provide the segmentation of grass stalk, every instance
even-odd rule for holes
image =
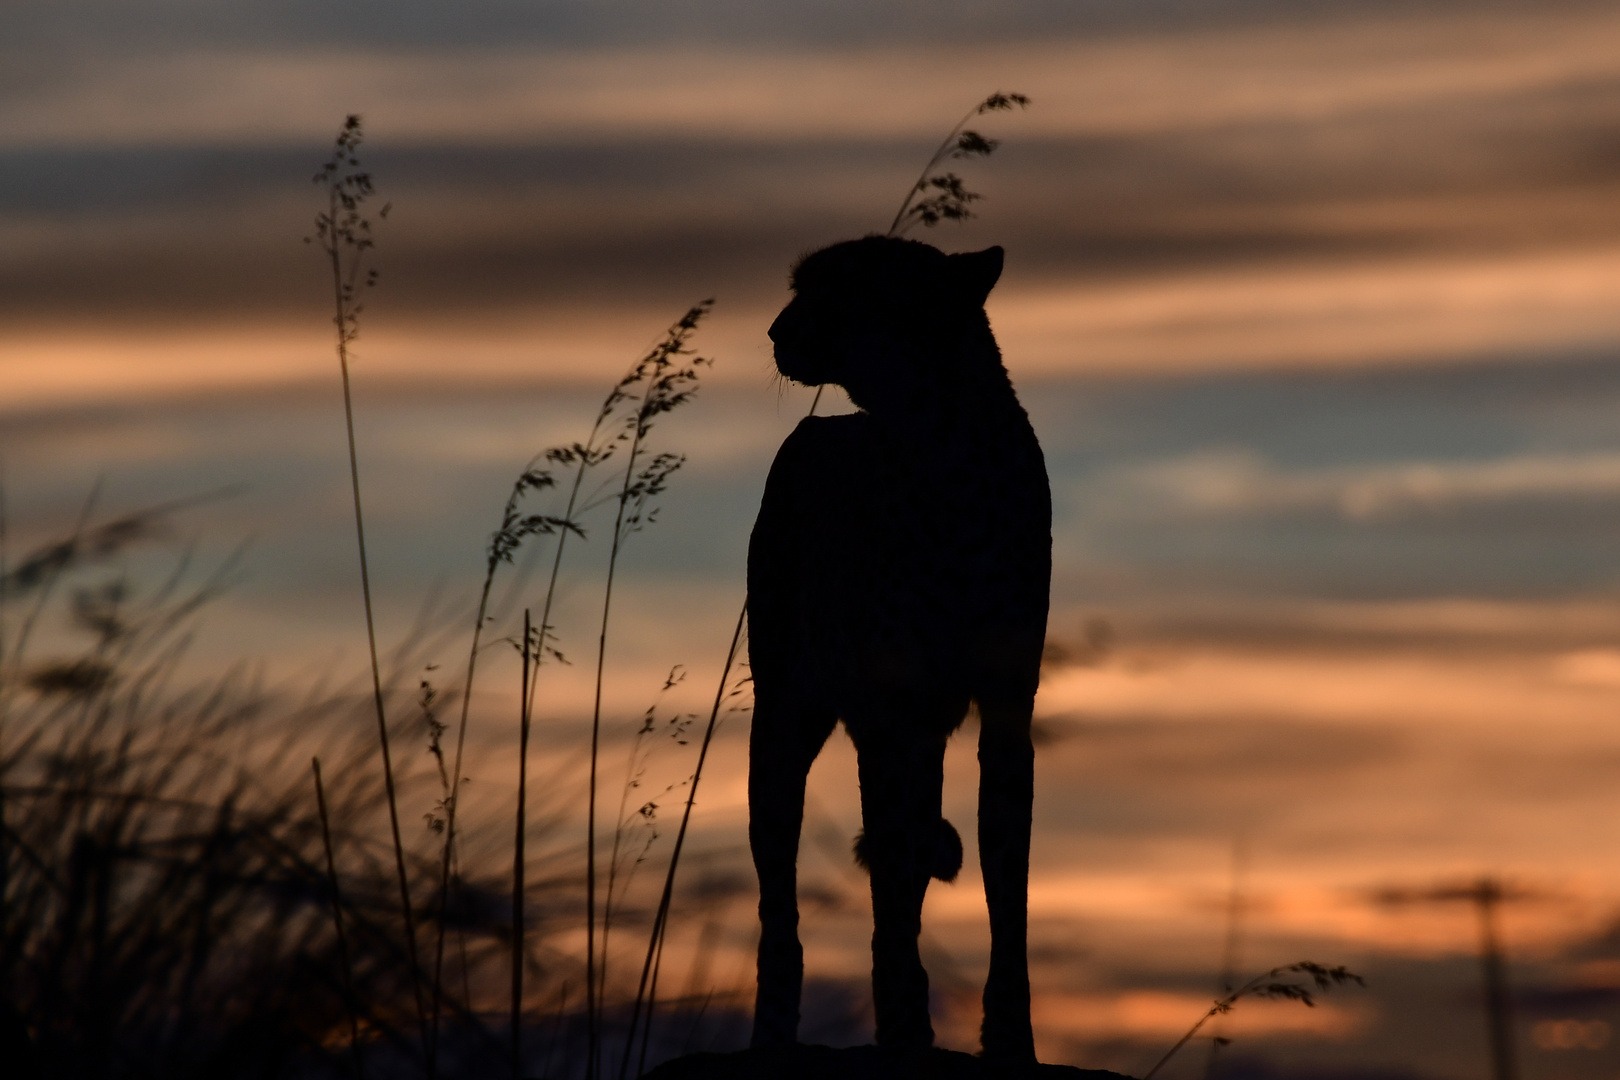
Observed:
[[[23,619],[9,657],[0,657],[0,663],[15,673],[20,673],[32,632],[63,574],[69,567],[85,535],[100,494],[103,479],[99,477],[87,495],[73,531],[65,542],[57,546],[58,552],[47,553],[48,565],[34,605]],[[9,679],[4,688],[10,690]]]
[[[1276,968],[1257,976],[1217,1000],[1141,1079],[1150,1080],[1213,1018],[1231,1011],[1237,1002],[1246,997],[1280,1000],[1295,1000],[1308,1007],[1315,1007],[1315,993],[1348,983],[1365,986],[1365,979],[1342,966],[1328,967],[1309,961],[1300,962]],[[1307,975],[1315,987],[1287,980],[1296,975]]]
[[[713,302],[706,301],[690,309],[620,383],[608,401],[622,400],[634,386],[645,384],[632,415],[626,423],[629,445],[623,479],[616,497],[616,517],[604,589],[594,687],[588,787],[586,893],[587,966],[586,983],[587,1054],[585,1080],[598,1080],[600,1066],[601,1000],[599,988],[596,928],[596,813],[605,659],[617,562],[625,538],[644,524],[647,500],[662,491],[664,481],[684,461],[680,456],[660,454],[638,474],[637,467],[646,438],[656,417],[679,406],[690,397],[696,376],[694,368],[670,370],[679,357],[686,354],[685,343]]]
[[[9,535],[7,493],[4,458],[0,458],[0,732],[3,732],[8,698],[9,683],[7,675],[6,620],[9,596]]]
[[[4,781],[6,769],[5,740],[10,704],[10,682],[8,676],[6,641],[7,602],[9,598],[9,524],[4,458],[0,458],[0,908],[4,907],[9,892],[10,876],[10,846],[7,841],[6,814],[6,800]]]
[[[348,346],[358,335],[358,289],[375,283],[375,271],[360,277],[365,255],[372,247],[369,221],[360,214],[359,206],[373,191],[370,175],[358,170],[357,150],[363,138],[360,117],[350,114],[335,141],[333,156],[313,180],[327,187],[328,210],[316,218],[316,231],[329,262],[333,288],[335,341],[342,383],[352,494],[375,711],[408,956],[426,1066],[430,1080],[436,1075],[434,1046],[428,1030],[414,920],[397,807],[397,798],[377,648],[355,437]]]
[[[1027,107],[1029,100],[1024,94],[997,92],[988,96],[971,110],[953,127],[928,161],[907,194],[886,232],[887,236],[901,236],[918,222],[930,227],[942,220],[964,220],[973,216],[967,205],[983,197],[965,188],[960,178],[951,172],[930,176],[934,170],[950,159],[990,156],[998,143],[965,128],[974,117],[987,113]],[[915,200],[931,189],[938,193],[920,202]]]
[[[357,1000],[355,995],[351,956],[342,913],[342,903],[339,881],[336,869],[327,805],[319,757],[312,757],[312,768],[328,878],[330,887],[333,918],[339,949],[345,995],[351,1030],[351,1044],[357,1080],[364,1080],[363,1048],[360,1039]]]
[[[520,712],[523,735],[519,767],[520,773],[518,839],[515,852],[513,985],[514,989],[513,1018],[514,1070],[517,1066],[517,1054],[522,958],[521,948],[522,928],[518,895],[523,869],[523,780],[526,770],[528,733],[532,719],[540,667],[548,650],[560,660],[561,653],[548,645],[552,631],[551,617],[566,541],[570,532],[584,533],[574,519],[586,471],[611,453],[611,447],[605,448],[597,443],[604,424],[612,414],[622,395],[622,382],[606,399],[584,444],[548,451],[546,456],[549,461],[574,465],[575,469],[562,519],[567,524],[560,530],[542,606],[540,624],[533,632],[532,664],[530,658],[531,629],[528,609],[525,610],[524,675]],[[548,1064],[552,1048],[548,1045],[547,1056]]]
[[[598,651],[594,691],[589,770],[587,835],[587,1045],[586,1080],[597,1080],[599,1065],[601,992],[598,984],[596,942],[596,811],[601,721],[601,708],[605,666],[605,656],[617,560],[622,544],[625,512],[630,500],[630,490],[642,435],[639,425],[632,440],[619,499],[606,579],[598,643]]]
[[[560,573],[562,557],[568,534],[578,528],[562,528],[559,534],[538,628],[532,627],[529,609],[525,608],[520,706],[520,746],[518,794],[515,831],[513,891],[512,1014],[512,1064],[514,1080],[521,1080],[521,1018],[524,952],[525,813],[527,756],[538,676],[551,630],[550,618]],[[609,411],[605,409],[599,416],[586,443],[578,455],[575,473],[563,519],[572,522],[586,469],[592,464],[597,435]]]
[[[644,861],[659,835],[656,827],[658,800],[675,790],[677,785],[672,784],[637,808],[629,809],[631,792],[640,788],[653,749],[646,747],[646,738],[658,731],[657,712],[665,694],[685,681],[684,669],[678,664],[669,673],[654,702],[648,709],[631,745],[618,808],[610,858],[606,896],[603,909],[601,943],[601,992],[605,994],[607,969],[610,962],[610,935],[616,910],[615,898],[621,902],[631,886],[637,870]],[[689,718],[674,715],[669,719],[669,736],[680,745],[687,745],[684,736]],[[638,850],[626,841],[627,834],[636,827],[637,818],[646,835]]]
[[[525,928],[524,905],[527,755],[531,722],[531,714],[527,695],[530,674],[532,630],[529,610],[525,608],[523,633],[520,709],[520,745],[515,826],[512,902],[511,1064],[513,1080],[522,1080],[522,1054],[521,1039]]]
[[[516,480],[503,509],[501,525],[491,537],[487,551],[486,570],[476,614],[460,701],[456,747],[445,793],[445,837],[441,865],[439,914],[432,985],[432,1031],[436,1043],[441,1014],[443,966],[447,910],[451,886],[451,871],[455,856],[456,816],[471,698],[493,583],[500,565],[511,562],[514,554],[528,537],[578,529],[569,518],[521,514],[518,506],[527,492],[553,486],[550,471],[538,469],[539,456],[530,460]],[[529,647],[526,609],[526,628],[523,650],[527,669]],[[528,694],[520,693],[521,708],[526,715]],[[526,669],[524,676],[525,691],[530,678]],[[527,716],[521,722],[527,728]]]
[[[613,839],[609,855],[607,880],[602,912],[597,993],[599,1001],[605,996],[610,954],[610,939],[613,920],[615,895],[621,858],[621,848],[625,830],[624,809],[628,799],[638,746],[633,744],[626,781],[621,790],[621,797],[616,817]],[[637,744],[642,736],[638,733]]]
[[[656,993],[656,967],[667,925],[674,884],[701,776],[743,636],[747,612],[746,602],[739,614],[704,735],[666,873],[666,877],[651,932],[632,1013],[619,1080],[625,1080],[638,1026],[643,1028],[641,1066],[643,1071]],[[643,1007],[646,1021],[642,1024]]]

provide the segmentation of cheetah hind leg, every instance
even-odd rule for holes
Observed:
[[[899,723],[857,742],[865,850],[868,858],[873,908],[872,981],[876,1041],[881,1047],[919,1049],[932,1046],[934,1038],[928,1007],[928,980],[918,949],[922,906],[941,836],[941,798],[945,738],[906,738],[924,725]]]
[[[1027,904],[1034,773],[1034,753],[1031,735],[1033,694],[1019,701],[997,703],[981,701],[979,821],[980,856],[991,929],[991,961],[983,999],[982,1051],[986,1058],[1033,1063],[1035,1059],[1031,1018],[1027,952]]]

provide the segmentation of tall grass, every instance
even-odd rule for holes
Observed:
[[[901,237],[919,222],[929,228],[944,220],[963,221],[974,216],[968,205],[984,197],[967,189],[962,179],[953,172],[934,173],[948,160],[989,157],[1000,143],[965,127],[974,117],[993,112],[1027,107],[1031,102],[1027,95],[997,91],[988,96],[972,109],[951,129],[930,158],[903,200],[885,235]]]
[[[316,178],[325,200],[312,237],[330,274],[368,652],[366,703],[376,742],[328,745],[349,719],[348,696],[314,689],[302,703],[260,685],[246,664],[215,680],[187,684],[180,673],[197,617],[236,573],[230,561],[195,585],[185,565],[152,589],[106,568],[110,559],[157,534],[185,501],[117,517],[101,514],[98,485],[67,533],[13,561],[7,493],[0,487],[0,960],[7,1000],[28,1020],[51,1071],[69,1075],[248,1076],[438,1072],[506,1058],[515,1074],[523,1068],[524,968],[562,926],[549,912],[580,895],[605,937],[628,879],[611,879],[606,903],[578,884],[556,850],[558,778],[543,777],[536,800],[527,766],[540,666],[563,660],[553,615],[567,536],[585,537],[584,517],[611,504],[615,524],[598,639],[593,744],[601,754],[614,578],[629,538],[655,520],[658,498],[684,458],[653,448],[655,421],[691,398],[702,364],[688,346],[709,303],[691,308],[609,393],[585,442],[549,450],[523,470],[490,544],[465,677],[460,683],[456,752],[438,792],[440,826],[412,840],[400,823],[400,804],[427,792],[432,772],[394,758],[402,722],[389,720],[389,688],[439,645],[419,639],[391,660],[382,653],[373,605],[350,368],[364,292],[374,281],[370,175],[359,169],[360,120],[349,118]],[[557,540],[538,624],[527,618],[520,647],[520,803],[513,841],[510,923],[487,910],[497,891],[487,867],[458,868],[463,835],[482,826],[458,805],[471,692],[487,642],[494,578],[527,538],[545,534]],[[498,967],[511,976],[511,1046],[487,1027],[472,994]],[[35,661],[28,649],[54,611],[71,613],[84,649]],[[460,993],[443,993],[444,936],[453,928],[464,944]],[[426,913],[438,923],[430,1014],[417,922]],[[522,502],[549,486],[569,489],[561,514],[529,514]],[[559,954],[543,971],[550,1001],[568,1002],[568,962]],[[605,962],[582,980],[595,1020],[607,990]],[[585,475],[611,459],[625,467],[607,490],[596,490]],[[386,812],[389,840],[373,846],[367,828]],[[593,821],[588,823],[588,863],[598,847]],[[308,741],[327,742],[312,761]]]
[[[638,1071],[644,1071],[657,991],[657,979],[673,896],[674,884],[704,767],[743,638],[747,609],[745,604],[738,617],[723,667],[716,696],[705,727],[695,768],[688,785],[688,795],[667,867],[665,879],[654,918],[633,1006],[619,1074],[620,1080],[626,1077],[639,1026],[641,1043]],[[732,688],[732,695],[739,694],[741,687]]]
[[[365,1072],[362,1046],[360,1037],[358,1008],[354,996],[353,968],[344,922],[341,890],[331,836],[330,823],[319,757],[315,756],[311,760],[323,848],[331,891],[331,902],[334,928],[337,942],[350,1023],[351,1042],[357,1080],[363,1080]]]
[[[669,673],[632,738],[620,794],[608,863],[608,877],[603,908],[601,950],[603,974],[601,984],[605,989],[610,958],[610,937],[615,913],[621,909],[638,869],[646,860],[659,835],[657,826],[659,801],[684,784],[672,783],[649,796],[644,787],[652,756],[658,745],[649,738],[655,734],[665,736],[677,745],[687,745],[687,730],[695,715],[675,713],[660,723],[659,714],[665,695],[685,681],[685,670],[678,664]]]
[[[72,615],[79,651],[31,662],[13,651],[7,657],[8,737],[0,758],[0,781],[10,811],[3,826],[9,867],[0,919],[0,966],[9,1003],[30,1022],[45,1066],[60,1075],[274,1075],[294,1061],[324,1058],[320,1040],[343,1024],[345,1003],[368,998],[386,1015],[395,964],[379,939],[372,889],[354,889],[348,918],[367,929],[353,994],[322,983],[339,965],[307,788],[292,779],[277,749],[249,736],[277,707],[244,666],[208,683],[185,684],[180,673],[194,618],[234,574],[231,560],[194,582],[182,567],[149,590],[102,565],[131,542],[140,513],[103,526],[83,517],[71,535],[42,546],[6,574],[7,593],[37,602],[49,581],[64,598],[39,610]],[[338,805],[349,812],[375,796],[347,770]],[[339,706],[325,702],[297,710],[305,721],[327,722]],[[262,754],[251,770],[232,764],[244,742]],[[96,537],[124,537],[122,547],[88,545]]]
[[[358,149],[364,139],[359,115],[349,115],[335,140],[332,155],[312,179],[326,190],[327,208],[315,218],[315,237],[329,262],[334,308],[335,343],[342,383],[352,495],[375,713],[403,919],[424,1055],[430,1079],[435,1075],[435,1050],[429,1031],[422,991],[415,921],[398,818],[397,797],[376,638],[355,435],[348,349],[359,333],[360,291],[375,285],[379,273],[368,265],[368,255],[374,247],[371,223],[362,206],[375,192],[370,174],[359,168]],[[386,217],[390,204],[383,204],[379,216]]]
[[[1297,1001],[1308,1007],[1314,1007],[1316,994],[1346,984],[1365,986],[1364,978],[1342,966],[1329,967],[1310,961],[1300,961],[1258,975],[1215,1000],[1211,1006],[1189,1029],[1144,1075],[1142,1080],[1150,1080],[1212,1019],[1230,1012],[1238,1002],[1246,998]],[[1307,976],[1305,983],[1294,979],[1298,976]]]
[[[439,912],[432,983],[432,1040],[437,1041],[440,1018],[446,921],[455,853],[456,817],[471,696],[492,587],[500,565],[510,563],[526,538],[578,528],[567,518],[522,513],[519,506],[527,493],[552,487],[553,481],[548,471],[537,469],[538,456],[521,471],[503,507],[501,523],[491,537],[486,551],[486,569],[475,617],[462,691],[453,764],[445,778],[442,804],[444,812],[443,845],[439,886]],[[527,627],[523,647],[525,661],[524,682],[528,680],[527,667],[529,653]],[[520,694],[525,715],[523,723],[525,745],[527,737],[527,695]],[[435,735],[434,747],[442,770],[443,760]]]
[[[513,849],[511,991],[510,1022],[512,1080],[522,1079],[522,1017],[524,962],[524,914],[528,751],[532,717],[528,695],[529,673],[533,651],[533,630],[529,609],[524,610],[520,694],[520,729],[517,790]]]
[[[0,764],[6,760],[6,748],[5,737],[10,704],[9,667],[6,635],[9,591],[9,515],[7,501],[7,489],[4,458],[0,458]],[[4,903],[9,891],[9,871],[10,855],[6,837],[6,800],[3,785],[3,774],[0,774],[0,904]]]
[[[618,386],[627,393],[639,394],[632,409],[627,410],[623,432],[628,444],[622,482],[619,489],[599,629],[591,731],[586,860],[587,1000],[588,1054],[586,1080],[597,1080],[600,1063],[601,988],[597,980],[596,931],[596,818],[603,689],[609,625],[618,559],[625,540],[651,521],[655,511],[649,502],[663,491],[670,476],[684,463],[684,456],[668,453],[649,454],[645,444],[657,418],[687,402],[696,390],[699,366],[710,363],[687,348],[690,338],[714,302],[710,300],[693,307],[668,330],[663,340],[644,356]]]
[[[180,503],[98,523],[99,490],[91,492],[71,533],[10,566],[4,485],[0,485],[0,895],[5,901],[0,948],[9,987],[39,1032],[48,1057],[69,1072],[274,1075],[292,1068],[382,1074],[414,1068],[418,1049],[428,1076],[502,1058],[517,1079],[524,1068],[525,974],[537,936],[562,929],[531,914],[538,894],[585,907],[584,1075],[603,1076],[610,959],[632,878],[656,835],[626,800],[640,776],[634,745],[601,887],[598,772],[611,722],[604,706],[617,578],[629,538],[655,520],[658,499],[685,458],[652,447],[655,422],[692,398],[703,364],[690,345],[712,302],[691,307],[607,394],[584,442],[546,450],[520,470],[488,545],[464,674],[459,682],[456,745],[450,762],[433,734],[440,776],[437,827],[407,843],[398,805],[427,786],[392,753],[402,724],[388,720],[388,688],[425,653],[419,649],[386,664],[373,607],[350,368],[365,291],[375,283],[371,175],[360,167],[361,122],[349,116],[315,179],[325,199],[313,231],[330,281],[369,662],[368,710],[376,738],[297,767],[299,735],[266,743],[264,724],[340,729],[349,708],[340,694],[294,705],[260,687],[245,667],[210,683],[183,684],[178,675],[192,618],[226,585],[228,568],[186,592],[181,573],[146,596],[130,581],[86,581],[109,556],[151,536]],[[582,883],[559,861],[532,877],[530,849],[562,816],[535,804],[528,764],[542,665],[564,661],[554,613],[569,535],[585,539],[589,514],[611,505],[613,518],[596,640]],[[457,869],[470,822],[459,805],[471,696],[491,630],[495,578],[528,540],[556,538],[537,623],[526,608],[519,650],[518,788],[508,924],[480,912],[503,888],[488,871]],[[661,882],[617,1071],[645,1068],[675,887],[713,737],[729,704],[745,691],[735,675],[746,627],[746,604],[735,625]],[[82,654],[31,665],[26,652],[35,626],[66,589],[89,645]],[[971,191],[934,184],[938,153],[895,221],[898,228],[964,218]],[[484,1024],[469,980],[509,965],[509,1046]],[[463,947],[460,999],[444,990],[445,939],[454,928]],[[567,964],[544,968],[561,1020],[569,1011]],[[431,978],[421,960],[419,916],[436,922]],[[373,846],[366,836],[374,808],[388,815],[389,843]],[[971,156],[993,148],[966,145],[965,118],[945,146]],[[563,504],[557,513],[530,512],[526,503],[544,492]],[[1020,95],[994,95],[971,114],[1026,103]],[[609,462],[623,467],[599,488],[586,476]],[[9,608],[27,602],[17,634]]]
[[[522,1036],[527,757],[539,670],[547,658],[562,661],[551,616],[568,534],[585,538],[582,516],[600,502],[612,502],[615,510],[598,632],[587,799],[585,867],[586,951],[585,966],[586,1074],[594,1079],[599,1068],[601,1015],[606,973],[605,955],[598,957],[598,923],[606,942],[613,892],[599,919],[597,888],[597,801],[603,718],[602,701],[615,581],[623,544],[656,516],[653,502],[685,459],[681,455],[649,450],[648,438],[658,417],[689,401],[706,360],[691,353],[688,343],[712,301],[692,307],[608,393],[585,442],[552,449],[532,459],[514,483],[489,543],[462,684],[453,760],[446,771],[437,722],[430,718],[430,746],[441,768],[441,816],[430,820],[443,839],[437,870],[437,929],[428,1001],[423,1001],[412,906],[404,856],[370,590],[349,373],[349,345],[357,335],[360,291],[375,283],[377,272],[366,264],[375,243],[362,204],[375,193],[370,175],[359,168],[360,120],[351,115],[338,135],[332,156],[315,177],[327,193],[327,209],[316,218],[316,234],[331,269],[337,353],[343,382],[351,480],[376,717],[399,886],[425,1063],[430,1080],[437,1073],[444,992],[444,956],[457,860],[459,797],[472,698],[496,574],[532,536],[558,537],[538,628],[526,610],[521,649],[519,728],[519,818],[514,829],[510,1010],[512,1070],[521,1070]],[[522,504],[533,493],[556,486],[551,465],[573,469],[566,506],[560,515],[524,512]],[[597,500],[585,493],[585,475],[623,450],[623,471],[614,495]]]

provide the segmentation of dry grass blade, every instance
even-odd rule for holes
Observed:
[[[486,553],[486,571],[476,612],[462,692],[453,767],[444,775],[443,755],[433,743],[447,787],[442,802],[444,813],[438,920],[432,986],[432,1027],[436,1041],[441,1012],[442,980],[446,927],[445,912],[450,902],[451,870],[455,857],[456,815],[472,689],[494,580],[501,565],[510,563],[527,538],[571,531],[584,533],[567,517],[520,513],[520,503],[529,492],[544,490],[555,485],[550,471],[537,468],[539,455],[524,466],[504,505],[500,525],[490,538]]]
[[[1345,984],[1366,985],[1363,977],[1350,971],[1344,966],[1326,966],[1310,961],[1302,961],[1289,965],[1275,968],[1252,979],[1226,996],[1214,1001],[1211,1007],[1159,1060],[1141,1079],[1151,1080],[1171,1059],[1210,1019],[1230,1011],[1238,1001],[1246,997],[1277,1000],[1295,1000],[1308,1007],[1315,1007],[1315,994]],[[1290,976],[1309,975],[1309,984],[1292,981]]]
[[[658,453],[642,465],[646,441],[657,418],[689,401],[697,389],[698,367],[710,361],[693,355],[687,344],[714,301],[707,300],[691,308],[671,326],[662,340],[631,369],[609,396],[603,412],[612,412],[622,400],[635,402],[626,413],[620,437],[628,446],[624,475],[617,497],[616,517],[604,589],[593,704],[588,797],[586,891],[587,970],[586,975],[587,1053],[586,1078],[594,1080],[599,1076],[601,1005],[598,982],[596,876],[596,811],[602,699],[608,631],[617,561],[625,539],[655,519],[656,511],[650,501],[665,490],[668,479],[685,461],[680,455]],[[680,363],[685,356],[693,356],[689,365]]]
[[[334,926],[339,948],[345,996],[349,1014],[351,1043],[357,1080],[364,1080],[363,1048],[360,1039],[357,1005],[354,995],[354,983],[351,957],[343,917],[343,907],[332,842],[329,817],[319,757],[311,759],[326,864],[331,893],[331,902]]]
[[[644,961],[620,1070],[620,1080],[626,1078],[639,1024],[642,1029],[642,1066],[644,1071],[646,1052],[650,1034],[652,1011],[656,996],[656,971],[667,927],[675,880],[699,785],[710,746],[730,684],[732,672],[744,637],[747,610],[746,603],[739,614],[705,731],[669,862]]]
[[[173,578],[148,591],[118,579],[116,589],[81,580],[96,567],[87,563],[75,568],[52,612],[72,612],[86,655],[51,663],[62,669],[93,658],[105,674],[90,684],[17,694],[1,767],[8,813],[3,827],[12,864],[0,920],[0,963],[9,1002],[27,1020],[46,1075],[269,1075],[298,1071],[292,1060],[348,1074],[350,1047],[362,1022],[386,1039],[395,1039],[390,1004],[406,986],[396,909],[386,903],[388,877],[367,861],[340,895],[331,889],[335,861],[323,859],[333,813],[353,815],[380,795],[363,770],[346,769],[347,783],[309,799],[309,772],[293,767],[260,739],[273,701],[243,669],[195,686],[177,683],[192,615],[218,588],[217,573],[195,586]],[[291,718],[303,728],[330,726],[347,707],[336,700],[309,704]],[[253,768],[240,766],[246,748]]]
[[[528,749],[531,720],[527,695],[534,636],[529,610],[525,608],[520,690],[520,728],[518,784],[515,817],[514,860],[512,894],[511,1023],[511,1060],[513,1080],[522,1080],[522,1039],[523,958],[525,935],[524,894],[525,870],[525,841]]]
[[[948,160],[990,156],[999,143],[965,127],[975,117],[989,113],[1027,107],[1031,100],[1024,94],[997,92],[988,96],[971,110],[953,127],[924,167],[917,180],[909,190],[886,233],[890,236],[902,236],[919,222],[926,227],[932,227],[942,220],[963,221],[973,216],[968,204],[983,199],[981,195],[966,188],[962,179],[952,172],[935,173]]]
[[[376,284],[377,271],[367,266],[368,256],[374,247],[370,222],[361,207],[375,192],[370,174],[359,168],[358,149],[364,139],[360,117],[349,115],[334,142],[333,154],[312,179],[327,192],[327,209],[315,218],[315,237],[306,237],[306,242],[318,242],[329,263],[333,292],[336,345],[342,383],[353,503],[376,719],[403,916],[424,1055],[430,1080],[437,1073],[422,992],[413,910],[398,819],[396,790],[376,640],[355,437],[348,348],[359,333],[360,291]],[[378,216],[385,217],[391,207],[385,203]]]

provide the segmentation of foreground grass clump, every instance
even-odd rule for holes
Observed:
[[[76,527],[9,566],[0,506],[0,1034],[5,1061],[49,1076],[445,1076],[504,1071],[573,1075],[594,1069],[621,1021],[606,951],[608,930],[632,931],[645,920],[627,890],[654,837],[654,801],[622,806],[610,841],[634,857],[610,856],[607,896],[594,897],[588,857],[610,838],[562,836],[563,808],[593,798],[573,762],[550,757],[520,810],[470,816],[457,805],[469,695],[480,649],[511,643],[521,652],[523,761],[541,664],[564,660],[551,612],[567,536],[585,539],[588,521],[612,516],[614,553],[649,524],[682,456],[649,447],[653,423],[691,398],[700,364],[687,345],[709,305],[694,307],[610,391],[585,442],[544,451],[522,471],[491,540],[465,681],[435,689],[418,676],[450,639],[419,631],[390,657],[375,645],[388,632],[373,621],[348,364],[372,243],[360,210],[372,187],[358,167],[359,122],[350,121],[320,176],[329,199],[315,231],[332,270],[337,345],[351,435],[349,460],[371,664],[365,688],[267,690],[245,664],[219,678],[187,681],[185,652],[209,601],[230,583],[234,563],[197,582],[185,564],[155,589],[128,575],[118,555],[155,538],[179,504],[102,521],[91,498]],[[486,626],[493,578],[527,539],[544,536],[558,542],[538,620],[507,636]],[[584,907],[601,952],[581,957],[560,942]],[[568,503],[547,514],[520,505],[550,487],[549,468],[565,475]],[[72,622],[72,638],[38,659],[35,628]],[[606,676],[612,577],[604,585],[597,688]],[[598,706],[596,759],[620,734]],[[611,485],[586,482],[609,459],[618,468]],[[441,699],[461,705],[443,724],[434,713]],[[511,861],[489,856],[504,833]],[[626,722],[626,742],[646,718]]]
[[[97,526],[88,512],[74,533],[44,545],[4,575],[6,646],[0,657],[0,870],[0,975],[6,1007],[31,1032],[40,1066],[50,1076],[113,1076],[142,1074],[271,1076],[327,1057],[326,1040],[354,1003],[371,1031],[391,1030],[401,975],[389,912],[377,909],[373,859],[355,860],[345,883],[354,938],[354,993],[339,987],[314,805],[302,774],[288,768],[282,748],[255,734],[269,726],[331,725],[347,709],[338,697],[291,707],[263,691],[245,667],[208,682],[183,685],[179,674],[193,617],[224,584],[229,568],[187,588],[183,573],[145,592],[103,564],[150,533],[157,514],[136,514]],[[70,617],[81,650],[35,660],[27,650],[33,625]],[[377,794],[361,772],[344,768],[332,802],[357,816]]]
[[[88,509],[73,533],[41,545],[0,577],[7,605],[0,612],[0,1025],[7,1074],[76,1077],[355,1076],[421,1075],[416,979],[406,950],[382,785],[365,731],[372,702],[359,686],[279,692],[261,685],[247,664],[210,680],[185,676],[186,647],[213,599],[234,575],[234,562],[196,580],[183,563],[166,581],[145,588],[113,564],[124,550],[154,538],[160,512],[144,512],[99,524]],[[450,903],[437,905],[442,836],[426,822],[406,835],[405,862],[418,921],[451,939],[438,1064],[448,1076],[490,1071],[505,1063],[506,1042],[495,1018],[479,1006],[504,979],[511,954],[505,867],[477,861],[459,866]],[[552,943],[562,924],[547,914],[576,903],[578,858],[561,836],[550,777],[527,822],[535,851],[522,900],[529,922],[521,954],[538,1000],[553,1002],[575,967]],[[397,776],[405,807],[431,811],[440,790],[430,754],[420,753]],[[400,703],[406,678],[442,640],[424,636],[386,660],[384,694]],[[552,1051],[561,1031],[549,1012],[526,1016],[538,1055]],[[34,627],[64,623],[72,633],[36,657]],[[392,738],[419,744],[423,717],[399,711]],[[502,821],[473,819],[461,828],[481,841],[504,830]],[[310,750],[323,757],[318,789],[310,771]]]

